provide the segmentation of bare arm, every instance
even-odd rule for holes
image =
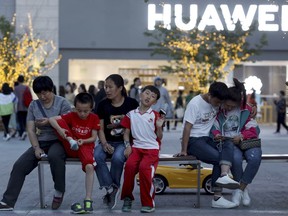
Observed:
[[[127,159],[132,152],[132,150],[131,145],[127,145],[126,147],[126,143],[129,142],[130,144],[129,138],[130,140],[130,132],[131,130],[127,128],[125,128],[123,136],[124,140],[124,141],[126,148],[124,152],[125,157],[126,157]]]
[[[41,149],[37,138],[35,126],[35,122],[33,121],[27,121],[27,130],[29,139],[31,144],[34,149],[35,152],[35,156],[39,159],[41,158],[40,154],[44,153],[44,150]]]
[[[111,154],[114,152],[113,147],[107,142],[104,131],[104,119],[100,119],[100,130],[98,132],[98,136],[102,146],[103,150],[108,153]]]
[[[80,139],[78,140],[78,144],[81,145],[87,143],[92,143],[96,141],[97,137],[97,131],[93,129],[92,132],[92,133],[91,137],[90,137],[86,139]]]
[[[57,120],[61,119],[61,116],[53,116],[55,117],[50,117],[49,120],[50,125],[55,129],[62,138],[66,139],[67,135],[66,137],[66,130],[60,127],[57,121]]]
[[[178,156],[186,156],[187,154],[187,150],[190,134],[190,132],[193,126],[192,124],[186,121],[185,120],[184,127],[182,137],[181,148],[181,152],[177,154],[173,155],[177,157]]]

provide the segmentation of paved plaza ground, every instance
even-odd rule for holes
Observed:
[[[257,175],[253,183],[249,187],[250,195],[252,198],[252,204],[249,208],[241,207],[234,209],[227,210],[211,208],[212,195],[206,195],[204,191],[201,191],[201,208],[199,209],[192,207],[196,201],[196,190],[192,189],[167,189],[163,195],[157,195],[155,200],[156,204],[156,211],[152,215],[177,215],[181,214],[186,215],[211,215],[215,216],[220,215],[231,215],[235,216],[242,215],[288,215],[288,196],[287,192],[288,162],[279,163],[263,162]],[[55,211],[50,210],[53,193],[53,186],[50,171],[48,166],[45,167],[45,197],[48,207],[45,209],[40,209],[39,200],[38,174],[36,168],[27,178],[13,212],[0,212],[0,216],[5,215],[71,215],[70,206],[73,202],[82,202],[84,194],[84,174],[79,166],[75,165],[67,166],[66,177],[67,186],[64,200],[62,205],[59,210]],[[27,138],[26,141],[20,141],[15,138],[7,142],[0,140],[0,192],[1,196],[5,190],[14,161],[30,146]],[[261,129],[262,147],[263,153],[288,153],[288,134],[282,129],[281,134],[274,135],[275,125],[260,125]],[[179,152],[180,148],[181,126],[177,130],[165,131],[161,153],[168,153],[170,154]],[[112,211],[106,210],[102,203],[102,197],[105,192],[98,189],[99,185],[95,177],[94,194],[94,214],[99,215],[110,215],[121,214],[122,201],[119,200],[115,210]],[[141,206],[139,199],[139,189],[136,185],[134,194],[136,199],[133,203],[133,210],[131,215],[140,215],[139,210]],[[231,199],[231,191],[225,190],[224,196]],[[209,166],[204,164],[202,166]]]

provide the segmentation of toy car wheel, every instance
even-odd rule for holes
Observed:
[[[154,185],[155,189],[155,193],[158,194],[163,194],[167,186],[167,180],[162,176],[156,175],[153,180]]]
[[[212,176],[210,175],[208,176],[204,179],[202,187],[203,187],[206,193],[210,194],[214,194],[214,192],[212,190]]]

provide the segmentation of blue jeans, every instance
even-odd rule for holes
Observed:
[[[243,151],[239,148],[236,146],[234,146],[234,159],[232,169],[231,169],[233,177],[236,181],[241,182],[245,184],[250,184],[256,175],[259,169],[261,162],[262,151],[261,148],[253,148]],[[247,164],[243,172],[243,159],[246,159]]]
[[[191,137],[190,136],[187,150],[187,154],[196,156],[197,158],[205,163],[214,165],[213,166],[212,175],[212,187],[214,192],[221,192],[222,188],[217,187],[215,184],[216,180],[220,177],[221,173],[221,165],[227,165],[231,166],[232,165],[233,157],[233,148],[234,144],[230,141],[228,140],[224,142],[223,142],[221,146],[214,142],[212,138],[208,137]]]
[[[111,155],[105,152],[104,151],[101,144],[98,142],[96,146],[94,154],[95,160],[97,164],[95,169],[98,180],[100,185],[100,189],[104,188],[108,189],[112,187],[120,188],[120,182],[124,164],[126,160],[124,153],[125,147],[124,142],[109,142],[110,145],[114,147],[114,153]],[[110,158],[111,156],[111,163],[110,172],[106,163],[106,157]]]

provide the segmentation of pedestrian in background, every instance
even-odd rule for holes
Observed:
[[[184,108],[183,99],[182,97],[183,91],[178,91],[178,96],[175,103],[175,119],[182,119],[180,120],[179,121],[181,122],[183,117],[184,115]],[[175,120],[174,124],[174,128],[171,129],[176,130],[177,126],[178,120],[176,120]]]
[[[81,92],[87,93],[87,90],[85,84],[84,85],[83,83],[79,85],[78,89],[78,93],[83,93]]]
[[[133,83],[130,88],[129,92],[129,96],[132,98],[136,99],[139,104],[140,100],[140,96],[141,88],[140,90],[141,82],[141,81],[139,77],[135,77],[137,78],[134,78]]]
[[[107,97],[100,102],[96,112],[100,120],[100,129],[98,135],[99,141],[96,145],[94,155],[97,165],[95,170],[100,185],[100,189],[106,189],[106,194],[103,198],[103,203],[109,207],[107,208],[113,209],[116,205],[118,196],[120,189],[120,182],[124,164],[126,159],[124,155],[125,146],[123,138],[124,129],[120,124],[123,117],[130,111],[138,107],[138,102],[134,99],[127,96],[123,78],[117,74],[112,74],[107,77],[105,81],[105,90]],[[110,171],[106,162],[106,158],[111,158]]]
[[[27,135],[26,130],[26,121],[28,108],[24,103],[24,93],[26,89],[30,92],[30,88],[26,85],[24,85],[24,77],[23,75],[19,75],[18,80],[17,78],[18,85],[15,86],[14,91],[15,94],[18,99],[17,108],[16,121],[17,119],[18,127],[19,131],[18,132],[20,141],[21,140],[25,140]]]
[[[3,83],[1,90],[0,97],[0,114],[4,128],[4,134],[3,139],[4,141],[8,141],[11,137],[10,133],[9,132],[9,124],[12,113],[13,114],[15,107],[17,103],[17,99],[8,83]]]
[[[158,112],[160,112],[161,109],[165,110],[166,114],[166,119],[172,119],[173,117],[173,107],[170,96],[168,91],[165,87],[161,86],[163,85],[163,79],[160,77],[156,77],[154,80],[154,85],[160,92],[160,97],[156,104],[152,105],[152,109]],[[166,124],[167,129],[169,132],[170,126],[170,121],[167,121]]]
[[[278,92],[280,93],[279,98],[276,100],[274,100],[274,104],[276,105],[277,117],[277,127],[275,132],[273,133],[275,134],[280,133],[280,128],[281,124],[286,130],[288,134],[288,126],[286,124],[286,105],[285,92],[283,91]]]

